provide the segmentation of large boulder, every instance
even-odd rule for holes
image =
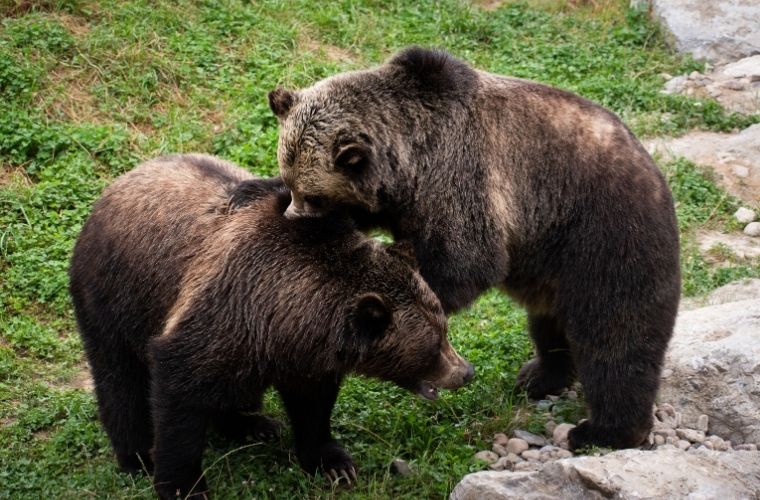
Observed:
[[[479,472],[465,476],[452,492],[451,500],[567,499],[574,500],[613,498],[619,499],[666,498],[711,498],[756,499],[760,491],[760,451],[719,452],[702,449],[686,452],[676,449],[659,449],[654,451],[624,450],[601,456],[590,456],[565,459],[546,465],[538,472]]]
[[[717,182],[731,194],[740,198],[751,204],[757,203],[760,190],[760,124],[755,124],[737,134],[728,134],[711,132],[695,131],[675,139],[661,138],[644,141],[645,146],[651,154],[657,155],[665,161],[678,157],[683,157],[697,164],[708,166],[714,170]]]
[[[667,353],[659,399],[674,406],[682,414],[685,425],[695,425],[699,416],[705,414],[709,416],[709,433],[717,435],[734,443],[760,443],[760,296],[745,300],[735,301],[681,312],[678,317],[673,338]],[[753,287],[755,282],[747,282],[747,286]],[[739,294],[738,289],[733,289],[734,293]]]
[[[760,3],[756,0],[649,0],[645,2],[641,0],[633,0],[633,5],[650,4],[653,15],[657,18],[672,35],[673,41],[677,50],[691,54],[697,59],[702,59],[717,63],[725,63],[760,53],[760,30],[757,23],[760,18]]]

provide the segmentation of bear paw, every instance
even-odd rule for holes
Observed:
[[[517,377],[516,385],[516,389],[526,391],[531,399],[542,399],[548,394],[559,394],[565,388],[572,384],[573,380],[572,373],[558,371],[554,371],[545,369],[538,358],[533,358],[522,366]]]
[[[152,474],[154,466],[150,451],[141,451],[143,452],[131,453],[117,453],[117,459],[120,471],[128,474],[131,476],[136,476],[142,473],[149,475]]]
[[[619,449],[636,447],[640,445],[644,442],[650,430],[650,426],[645,426],[646,428],[642,430],[637,430],[630,427],[607,427],[595,425],[592,420],[587,420],[570,430],[568,437],[569,449],[574,450],[588,448],[593,446]]]
[[[250,437],[255,441],[272,441],[278,439],[282,432],[283,424],[277,420],[261,414],[235,414],[218,416],[215,421],[215,425],[218,431],[227,439],[237,442],[246,442]]]
[[[349,486],[357,482],[357,474],[355,465],[351,456],[336,442],[332,441],[321,445],[318,449],[305,453],[299,454],[299,459],[303,468],[308,471],[314,473],[319,469],[332,484],[343,483]]]

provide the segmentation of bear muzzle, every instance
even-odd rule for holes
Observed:
[[[455,390],[469,383],[474,377],[475,373],[473,365],[460,356],[445,339],[442,347],[436,369],[433,375],[420,381],[412,391],[426,399],[430,400],[434,400],[438,398],[438,388],[442,389]]]
[[[307,201],[303,200],[291,191],[291,202],[285,211],[284,216],[289,219],[294,219],[304,217],[318,217],[324,215],[324,210],[315,206]]]

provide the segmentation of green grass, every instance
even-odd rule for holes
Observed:
[[[302,86],[334,73],[380,63],[394,51],[411,43],[444,47],[484,69],[534,79],[572,90],[613,109],[640,135],[677,134],[693,127],[725,131],[744,127],[760,119],[725,113],[715,102],[661,94],[662,73],[679,74],[702,68],[699,64],[672,54],[655,26],[617,0],[598,8],[576,8],[568,1],[509,2],[492,12],[455,0],[419,2],[359,0],[324,3],[272,0],[257,2],[168,1],[0,0],[0,444],[0,498],[151,497],[149,480],[118,475],[107,440],[98,423],[94,398],[82,385],[82,353],[67,292],[66,266],[75,238],[94,200],[109,181],[147,158],[168,152],[203,151],[226,157],[263,176],[276,173],[277,123],[266,104],[266,93],[277,85]],[[282,442],[238,448],[213,436],[206,457],[209,481],[218,497],[283,497],[444,498],[463,473],[482,468],[470,458],[495,433],[520,424],[539,431],[546,419],[511,391],[517,369],[531,354],[523,312],[501,294],[491,292],[451,321],[451,342],[478,367],[474,384],[431,405],[385,383],[350,378],[335,409],[334,429],[356,458],[361,470],[361,482],[352,492],[338,491],[301,473],[289,452],[289,435]],[[717,265],[706,261],[694,248],[695,233],[705,227],[737,230],[730,217],[737,203],[717,188],[708,174],[681,160],[663,166],[677,200],[683,240],[684,293],[700,294],[737,277],[760,276],[760,263],[736,262]],[[411,461],[417,474],[404,479],[389,475],[388,464],[397,456]],[[269,394],[266,409],[283,417],[277,397]],[[562,418],[577,419],[578,405],[560,407]]]

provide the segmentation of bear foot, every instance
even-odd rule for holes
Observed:
[[[308,472],[314,473],[318,471],[322,471],[326,478],[332,483],[344,483],[349,486],[357,482],[357,477],[356,468],[351,456],[335,441],[331,441],[322,445],[315,450],[305,453],[299,454],[299,458],[302,468]]]
[[[517,390],[525,390],[531,399],[542,399],[548,394],[559,394],[565,388],[571,385],[574,379],[572,373],[546,369],[538,358],[534,358],[524,364],[520,370],[517,378],[516,385]]]
[[[569,446],[572,451],[579,449],[588,448],[593,446],[619,449],[636,447],[642,444],[646,439],[650,431],[651,425],[636,430],[629,427],[607,427],[595,425],[592,420],[588,420],[571,429],[568,435]]]
[[[273,418],[260,414],[236,414],[232,415],[224,415],[217,418],[215,422],[217,430],[226,438],[237,442],[243,442],[247,441],[249,437],[256,441],[272,441],[278,439],[282,432],[284,426],[281,422]]]
[[[128,474],[131,476],[136,476],[142,473],[148,474],[148,475],[152,474],[154,466],[151,453],[150,451],[142,451],[134,453],[117,453],[116,455],[120,471]]]

